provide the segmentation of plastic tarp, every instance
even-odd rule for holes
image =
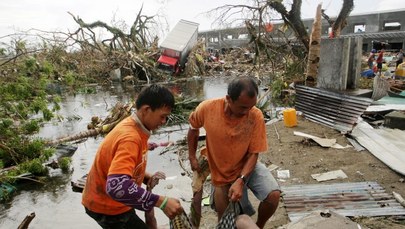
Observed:
[[[165,56],[164,57],[163,55],[159,57],[158,62],[161,63],[166,64],[171,66],[175,66],[178,61],[177,59],[171,57]]]
[[[361,71],[361,76],[366,77],[374,77],[375,75],[373,70],[371,69],[367,69],[369,70],[366,70],[362,72]]]
[[[395,74],[395,76],[405,77],[405,63],[401,63],[401,65],[400,63],[396,69]]]

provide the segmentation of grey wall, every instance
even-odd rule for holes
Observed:
[[[319,68],[317,82],[317,87],[325,89],[344,90],[346,89],[347,75],[343,73],[347,72],[348,66],[348,60],[342,57],[348,56],[349,44],[349,39],[325,39],[321,41],[320,67]]]
[[[355,89],[357,86],[361,69],[362,38],[339,38],[335,39],[322,39],[321,44],[320,65],[317,80],[317,87],[325,89],[338,90]]]
[[[357,38],[349,38],[351,39],[349,51],[349,63],[347,80],[346,89],[356,89],[359,83],[359,81],[361,73],[362,52],[364,51],[362,50],[363,44],[363,38],[359,37],[355,37]]]

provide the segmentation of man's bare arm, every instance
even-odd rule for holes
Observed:
[[[238,201],[241,199],[243,192],[243,187],[245,184],[245,180],[239,177],[231,186],[228,193],[228,197],[233,201]],[[258,153],[248,153],[246,157],[247,157],[247,160],[243,167],[240,175],[246,177],[251,174],[255,167],[258,159]]]
[[[246,157],[247,157],[247,160],[243,167],[240,175],[246,176],[250,175],[250,174],[254,169],[256,165],[258,158],[259,153],[248,153]]]
[[[196,157],[196,153],[198,145],[199,129],[194,129],[190,127],[188,131],[187,138],[188,146],[189,158],[191,166],[193,171],[197,171],[200,172],[200,167],[199,169],[198,162]]]

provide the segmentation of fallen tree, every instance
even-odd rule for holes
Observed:
[[[148,81],[161,79],[163,76],[155,67],[155,62],[159,52],[157,45],[158,40],[156,36],[152,34],[150,26],[154,24],[153,16],[148,16],[142,15],[142,7],[137,16],[128,33],[118,28],[101,21],[97,21],[90,23],[84,22],[79,16],[75,16],[69,12],[73,19],[79,26],[77,30],[68,34],[69,40],[80,46],[80,50],[84,50],[89,53],[94,54],[92,56],[97,58],[101,63],[105,63],[105,74],[114,69],[128,69],[122,77],[130,75],[134,76],[139,79]],[[98,41],[95,30],[97,29],[104,29],[110,33],[102,40]]]

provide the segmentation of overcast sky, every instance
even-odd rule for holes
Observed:
[[[115,15],[115,20],[124,20],[128,26],[132,24],[140,8],[143,3],[143,15],[151,16],[157,14],[165,16],[168,24],[167,29],[172,28],[180,19],[184,19],[196,22],[200,24],[199,31],[208,30],[213,29],[212,24],[213,18],[206,17],[203,13],[220,6],[227,4],[245,4],[250,1],[244,0],[145,0],[99,0],[95,1],[85,0],[0,0],[0,37],[20,31],[25,31],[32,28],[48,31],[61,31],[65,32],[76,29],[77,25],[72,18],[67,12],[71,12],[74,15],[79,16],[86,22],[92,22],[100,20],[110,24]],[[354,0],[355,6],[352,14],[405,8],[405,0]],[[323,2],[323,7],[328,15],[335,16],[341,8],[342,0],[303,0],[302,15],[303,18],[313,17],[315,13],[315,9],[318,3]],[[285,3],[289,4],[293,0],[284,0]]]

